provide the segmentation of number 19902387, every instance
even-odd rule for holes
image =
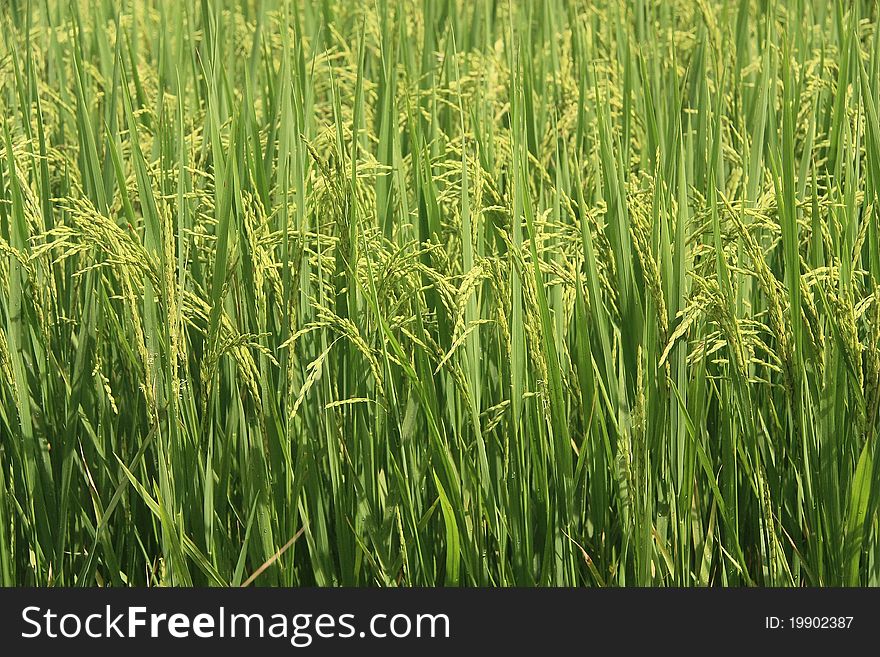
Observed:
[[[793,616],[788,619],[790,629],[848,629],[851,627],[854,617],[852,616]]]

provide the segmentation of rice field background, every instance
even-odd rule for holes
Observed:
[[[0,11],[0,291],[0,583],[7,585],[95,585],[662,586],[823,586],[880,584],[880,412],[880,38],[877,2],[767,1],[390,0],[298,2],[263,0],[5,0]]]

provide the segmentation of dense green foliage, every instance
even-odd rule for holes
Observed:
[[[880,585],[880,418],[880,121],[880,43],[876,2],[768,1],[393,0],[300,2],[280,0],[6,0],[0,10],[0,291],[0,584],[240,584],[265,565],[254,582],[269,585]]]

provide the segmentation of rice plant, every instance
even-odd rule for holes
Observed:
[[[298,2],[286,0],[5,0],[0,11],[0,579],[2,585],[630,586],[880,586],[880,120],[880,37],[877,2],[669,0],[391,0]]]

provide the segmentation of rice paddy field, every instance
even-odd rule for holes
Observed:
[[[390,0],[298,2],[279,0],[4,0],[0,19],[0,584],[46,586],[268,585],[273,586],[880,586],[880,193],[880,38],[877,3],[798,0],[595,0]]]

